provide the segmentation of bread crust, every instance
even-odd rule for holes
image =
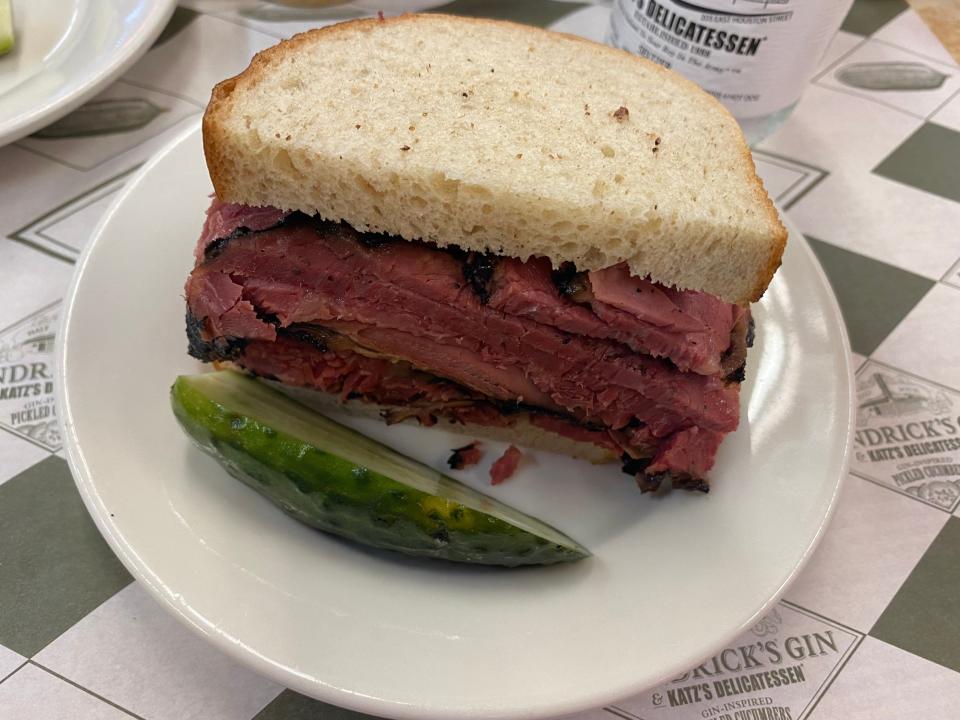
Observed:
[[[704,92],[694,83],[650,61],[622,50],[590,41],[580,37],[501,20],[432,14],[407,14],[389,18],[368,18],[353,20],[300,33],[256,54],[247,68],[242,72],[217,84],[213,89],[202,122],[203,145],[210,177],[218,198],[231,200],[234,165],[225,149],[229,147],[225,118],[229,117],[236,93],[261,82],[269,81],[270,68],[278,62],[295,55],[302,49],[334,37],[373,32],[387,25],[421,25],[426,28],[436,22],[454,22],[468,26],[487,27],[507,27],[529,33],[531,37],[562,37],[588,47],[593,51],[628,59],[646,71],[658,74],[664,81],[698,95],[731,124],[736,122],[725,107],[712,96]],[[766,260],[742,271],[752,277],[752,285],[734,292],[712,289],[713,293],[728,301],[743,304],[759,300],[780,265],[787,238],[787,232],[775,207],[756,172],[749,146],[740,134],[735,154],[740,158],[755,205],[753,209],[763,216],[762,223],[769,227]],[[650,274],[656,281],[685,288],[692,286],[661,275]],[[647,275],[643,267],[630,261],[631,270],[637,275]],[[549,256],[555,260],[566,260],[559,251]]]

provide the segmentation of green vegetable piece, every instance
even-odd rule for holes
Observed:
[[[231,370],[177,378],[171,390],[172,409],[181,426],[200,448],[215,458],[228,472],[268,498],[289,515],[311,526],[364,544],[414,555],[468,563],[514,566],[577,561],[590,553],[570,538],[542,522],[478,492],[367,437],[313,411],[257,381]]]
[[[9,53],[13,48],[15,44],[11,4],[10,0],[0,0],[0,56]]]

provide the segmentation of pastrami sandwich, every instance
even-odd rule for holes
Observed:
[[[434,15],[355,21],[301,34],[257,55],[245,72],[216,86],[203,121],[204,149],[216,196],[210,206],[186,290],[190,353],[203,360],[230,364],[288,387],[306,388],[358,412],[500,438],[593,460],[619,462],[649,491],[668,479],[675,486],[704,490],[720,441],[739,424],[739,385],[752,332],[749,303],[760,298],[779,264],[787,235],[760,182],[739,128],[718,102],[686,80],[642,59],[580,39],[509,23]]]

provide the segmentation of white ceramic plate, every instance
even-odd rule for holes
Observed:
[[[17,140],[60,118],[102,90],[136,61],[159,35],[176,6],[176,0],[12,0],[15,43],[13,52],[0,57],[0,146]]]
[[[202,156],[199,129],[193,129],[147,165],[108,211],[82,259],[66,308],[58,372],[68,458],[85,503],[104,536],[130,571],[173,613],[228,654],[302,693],[372,714],[401,718],[537,718],[596,707],[681,673],[746,629],[771,605],[805,562],[824,530],[846,468],[852,399],[846,336],[835,300],[803,237],[793,229],[783,267],[756,310],[757,340],[748,364],[741,428],[721,448],[709,496],[677,492],[663,498],[643,496],[620,470],[538,452],[510,482],[491,489],[485,473],[498,448],[488,442],[486,462],[465,476],[469,483],[557,526],[588,546],[595,557],[577,564],[515,571],[464,567],[366,550],[302,527],[224,472],[183,437],[168,408],[168,388],[176,375],[202,370],[185,352],[183,289],[211,189]],[[462,438],[427,429],[353,420],[348,423],[439,469]]]

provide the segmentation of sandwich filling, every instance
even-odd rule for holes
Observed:
[[[255,374],[281,382],[382,405],[388,423],[412,419],[429,426],[439,420],[507,428],[521,417],[538,428],[600,448],[619,458],[645,491],[655,489],[667,478],[676,486],[706,490],[705,473],[712,467],[721,438],[738,426],[740,383],[751,332],[749,310],[703,293],[677,290],[631,276],[623,264],[585,273],[568,264],[554,268],[546,258],[516,259],[367,233],[299,213],[213,201],[196,251],[196,265],[186,284],[187,326],[191,354],[205,361],[229,360]]]

